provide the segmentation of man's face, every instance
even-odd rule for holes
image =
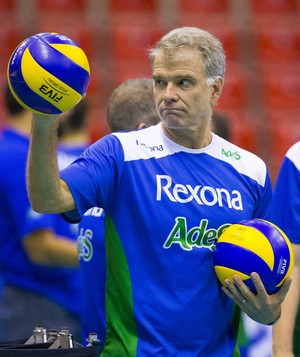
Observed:
[[[179,50],[171,59],[162,51],[155,59],[153,67],[154,89],[154,96],[157,108],[163,123],[169,128],[191,128],[195,126],[203,125],[203,121],[208,120],[211,114],[211,100],[214,93],[214,87],[206,85],[206,75],[203,69],[202,59],[200,54],[197,50],[190,48],[184,48]]]

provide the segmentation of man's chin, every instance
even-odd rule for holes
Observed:
[[[170,129],[182,129],[183,127],[179,121],[177,117],[176,120],[173,120],[170,118],[167,119],[163,119],[162,121],[165,126]]]

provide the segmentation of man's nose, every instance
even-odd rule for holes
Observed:
[[[178,98],[176,91],[176,87],[173,83],[169,83],[166,87],[163,98],[165,102],[176,101]]]

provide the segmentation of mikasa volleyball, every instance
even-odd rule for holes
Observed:
[[[293,250],[290,241],[283,231],[275,225],[268,221],[260,219],[249,219],[230,226],[222,233],[217,242],[214,254],[214,268],[220,281],[224,286],[226,278],[232,280],[234,275],[238,275],[253,292],[256,292],[255,288],[250,276],[251,272],[256,272],[260,277],[265,286],[266,290],[269,294],[276,292],[283,283],[291,274],[294,262]]]
[[[8,83],[13,95],[21,105],[32,112],[44,114],[59,114],[73,108],[85,95],[88,87],[90,76],[90,69],[87,57],[83,50],[70,38],[61,34],[49,32],[44,32],[29,37],[19,44],[10,57],[8,64],[7,73]]]

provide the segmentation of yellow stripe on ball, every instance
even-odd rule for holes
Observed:
[[[272,271],[274,267],[274,255],[272,247],[269,241],[265,235],[256,229],[252,227],[237,224],[233,224],[225,230],[217,242],[223,242],[231,244],[242,247],[243,249],[247,249],[257,255],[268,265]],[[259,238],[259,244],[256,243]]]
[[[250,279],[250,276],[246,274],[244,274],[239,271],[222,266],[215,266],[214,268],[217,275],[221,283],[225,286],[225,279],[228,279],[232,281],[233,283],[233,277],[234,275],[238,275],[242,280],[245,280]]]
[[[77,64],[82,67],[89,73],[90,73],[90,69],[88,60],[83,50],[79,47],[74,46],[66,44],[51,44],[51,46],[63,54],[71,60]]]
[[[77,92],[69,86],[53,75],[44,69],[35,61],[27,47],[27,49],[24,52],[21,66],[22,74],[26,83],[30,88],[31,90],[63,112],[67,111],[78,103],[82,98],[81,94]]]

